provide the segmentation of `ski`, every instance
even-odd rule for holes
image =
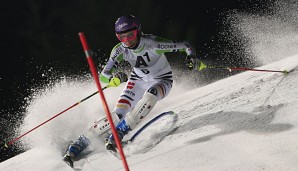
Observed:
[[[172,111],[166,111],[168,112],[164,112],[158,115],[150,120],[144,125],[135,132],[128,140],[122,141],[122,147],[124,147],[130,143],[134,142],[135,139],[140,135],[141,135],[142,132],[151,125],[165,116],[170,115],[177,115]],[[117,158],[119,158],[119,155],[117,149],[116,151],[114,150],[108,150],[111,154]]]
[[[132,142],[134,141],[136,137],[138,137],[141,133],[142,132],[149,126],[164,116],[168,115],[172,115],[176,114],[172,111],[167,111],[169,112],[164,112],[158,115],[149,121],[137,131],[134,133],[132,137],[128,140],[123,142],[125,144],[129,143],[127,142]]]

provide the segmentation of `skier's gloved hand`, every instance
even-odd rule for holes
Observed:
[[[199,60],[196,54],[196,51],[193,45],[188,42],[185,42],[186,48],[187,46],[186,51],[186,53],[187,55],[185,59],[185,64],[189,70],[194,70],[198,69],[199,65]]]
[[[5,150],[10,147],[3,141],[1,142],[0,143],[0,148],[1,150]]]
[[[197,70],[199,67],[199,62],[200,62],[198,58],[199,57],[197,57],[193,55],[188,55],[187,57],[186,55],[185,64],[189,70]]]
[[[120,79],[121,83],[126,82],[128,81],[128,77],[127,74],[126,74],[123,72],[115,72],[114,74],[113,72],[113,77],[116,77]]]

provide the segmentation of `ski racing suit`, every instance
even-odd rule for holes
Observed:
[[[173,81],[172,70],[164,53],[169,52],[176,52],[181,51],[186,52],[187,55],[193,55],[193,50],[188,42],[175,42],[152,35],[141,35],[138,47],[135,49],[128,49],[122,42],[116,45],[111,52],[110,57],[105,67],[101,73],[100,78],[102,82],[108,83],[112,76],[112,73],[117,70],[117,65],[125,60],[130,63],[130,64],[133,69],[124,89],[118,100],[118,102],[112,113],[117,115],[120,120],[125,118],[128,125],[129,125],[132,130],[148,113],[143,114],[139,111],[139,116],[126,116],[147,93],[155,96],[153,103],[150,110],[151,110],[156,102],[157,101],[162,99],[168,95],[172,87]]]
[[[117,68],[121,62],[125,61],[129,62],[133,70],[132,71],[124,89],[122,92],[114,109],[111,113],[114,123],[117,128],[124,125],[125,129],[131,130],[135,128],[138,123],[147,115],[154,106],[158,100],[162,99],[168,95],[172,87],[173,81],[172,70],[164,53],[169,52],[184,52],[188,55],[194,55],[194,51],[188,42],[175,42],[152,35],[141,35],[137,48],[133,49],[127,48],[124,43],[118,43],[112,50],[108,61],[100,75],[100,81],[108,84],[113,75],[113,73],[117,71]],[[97,137],[104,134],[109,135],[111,132],[108,120],[104,117],[98,121],[85,133],[78,138],[76,142],[69,147],[69,151],[73,157],[77,156],[81,151],[88,147],[91,137]]]

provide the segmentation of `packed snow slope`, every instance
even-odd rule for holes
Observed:
[[[229,171],[233,170],[276,171],[298,171],[298,110],[298,55],[294,55],[268,65],[263,66],[257,69],[284,70],[293,71],[288,74],[267,72],[259,72],[247,71],[196,89],[183,92],[183,85],[175,84],[171,94],[157,105],[146,119],[146,121],[163,111],[173,110],[178,114],[178,120],[173,131],[159,143],[148,151],[143,150],[128,155],[127,160],[130,170],[137,171],[188,171],[193,170],[208,171],[212,170]],[[98,95],[47,124],[26,137],[27,151],[19,155],[0,163],[0,170],[6,171],[29,170],[41,170],[45,171],[68,170],[73,170],[62,161],[62,156],[68,141],[75,138],[99,117],[99,113],[103,113]],[[20,133],[25,132],[78,100],[93,92],[95,85],[90,79],[90,82],[65,81],[36,95],[28,108],[28,112]],[[87,155],[75,163],[76,170],[86,170],[109,171],[124,170],[121,161],[102,149],[102,143],[96,144],[96,151]],[[105,91],[109,105],[113,106],[122,88],[112,88]],[[139,148],[142,143],[152,143],[157,137],[150,137],[145,133],[140,135],[138,145],[132,146],[130,150]],[[124,149],[124,152],[129,153],[129,149]]]

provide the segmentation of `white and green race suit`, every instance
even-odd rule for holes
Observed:
[[[123,43],[119,43],[112,49],[109,60],[100,75],[100,80],[103,82],[108,83],[112,76],[112,74],[117,68],[118,64],[124,61],[128,61],[133,69],[122,93],[114,110],[114,111],[120,118],[124,117],[126,113],[130,112],[143,96],[147,92],[154,94],[156,97],[157,95],[157,100],[160,100],[167,96],[172,87],[173,80],[172,77],[172,70],[166,57],[164,54],[166,52],[176,52],[180,51],[184,52],[188,55],[193,55],[194,52],[188,42],[175,42],[168,40],[152,35],[141,35],[139,45],[134,49],[127,48]]]

